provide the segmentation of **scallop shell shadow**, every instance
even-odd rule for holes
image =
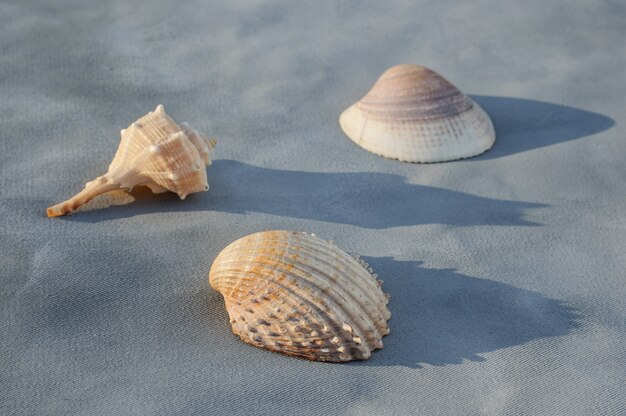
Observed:
[[[344,252],[332,244],[307,233],[287,231],[265,231],[244,237],[230,244],[217,256],[210,270],[209,281],[212,287],[223,295],[233,331],[246,343],[296,357],[319,361],[341,362],[369,358],[373,350],[384,347],[381,338],[390,332],[386,322],[391,317],[387,306],[388,298],[381,290],[382,281],[378,281],[365,262]]]
[[[340,126],[346,135],[358,145],[371,152],[389,158],[406,162],[427,163],[448,161],[476,156],[491,148],[495,140],[495,131],[489,117],[481,107],[436,72],[427,68],[414,65],[404,64],[390,68],[384,72],[368,93],[363,98],[343,112],[339,119]]]

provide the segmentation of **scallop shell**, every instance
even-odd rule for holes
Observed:
[[[391,315],[386,306],[388,298],[381,290],[382,281],[377,280],[365,262],[346,253],[330,243],[305,233],[288,231],[265,231],[243,237],[229,245],[217,256],[210,270],[209,281],[212,287],[223,295],[233,332],[249,344],[293,356],[311,360],[338,362],[369,358],[373,350],[383,347],[381,338],[390,332],[386,322]]]
[[[347,136],[357,144],[369,151],[382,156],[407,162],[427,163],[447,161],[471,157],[482,153],[491,148],[495,140],[495,133],[493,125],[489,117],[481,107],[436,72],[427,68],[415,65],[403,64],[386,70],[366,95],[359,101],[343,112],[339,119],[340,126]]]
[[[117,151],[109,167],[108,172],[92,181],[88,182],[83,190],[68,200],[48,208],[47,215],[53,217],[68,214],[98,195],[118,189],[131,190],[134,186],[143,185],[148,187],[155,193],[170,191],[178,194],[181,199],[194,192],[209,190],[205,166],[211,165],[211,150],[216,144],[215,139],[207,139],[184,123],[180,125],[174,122],[165,112],[163,105],[159,105],[154,111],[149,113],[130,125],[127,129],[121,130],[121,141]]]

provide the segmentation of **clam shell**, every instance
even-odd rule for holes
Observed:
[[[68,200],[47,209],[48,216],[61,216],[73,211],[98,195],[118,189],[130,190],[137,185],[148,186],[154,193],[170,191],[177,193],[181,199],[194,192],[205,191],[209,189],[205,166],[211,165],[211,150],[216,144],[215,140],[206,138],[185,124],[178,125],[166,114],[163,105],[159,105],[155,110],[142,117],[121,132],[120,144],[107,172],[94,180],[87,183],[84,190]]]
[[[385,71],[371,89],[363,98],[343,112],[339,119],[340,126],[347,136],[360,146],[371,152],[385,157],[407,162],[426,163],[447,161],[471,157],[482,153],[491,148],[495,140],[495,133],[493,125],[489,117],[481,107],[435,71],[416,65],[403,64],[391,68]]]
[[[209,276],[210,285],[223,295],[233,332],[249,344],[293,356],[318,361],[340,362],[369,358],[373,350],[383,347],[381,338],[390,332],[386,322],[391,316],[386,306],[388,299],[381,289],[382,280],[378,282],[365,262],[344,252],[331,243],[306,233],[287,231],[265,231],[243,237],[226,247],[213,262]]]

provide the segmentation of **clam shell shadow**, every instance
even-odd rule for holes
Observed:
[[[529,99],[479,95],[469,94],[470,98],[477,102],[489,115],[494,125],[496,133],[496,141],[493,147],[486,153],[470,160],[475,161],[498,158],[529,151],[535,149],[583,138],[605,131],[615,125],[615,121],[611,118],[597,113],[567,106]]]

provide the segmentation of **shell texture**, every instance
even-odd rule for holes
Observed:
[[[49,217],[64,215],[76,209],[98,195],[118,189],[129,190],[138,185],[148,186],[155,193],[170,191],[177,193],[181,199],[194,192],[205,191],[209,189],[205,166],[211,165],[211,150],[216,144],[215,139],[207,139],[184,123],[180,125],[176,123],[166,114],[163,106],[159,105],[155,110],[142,117],[121,132],[120,144],[107,172],[94,180],[87,183],[84,190],[68,200],[46,209]]]
[[[495,133],[493,125],[489,117],[481,107],[435,71],[417,65],[403,64],[391,68],[384,72],[368,93],[363,98],[343,112],[339,119],[340,126],[346,135],[358,145],[373,153],[389,158],[407,162],[426,163],[447,161],[465,158],[480,154],[491,148],[495,140]]]
[[[387,307],[388,298],[381,289],[382,281],[378,281],[365,262],[342,251],[333,244],[306,233],[289,231],[266,231],[249,235],[230,244],[217,256],[210,270],[209,281],[212,287],[223,295],[233,332],[249,344],[296,357],[319,361],[340,362],[369,358],[373,350],[383,347],[382,337],[390,332],[386,322],[391,315]]]

